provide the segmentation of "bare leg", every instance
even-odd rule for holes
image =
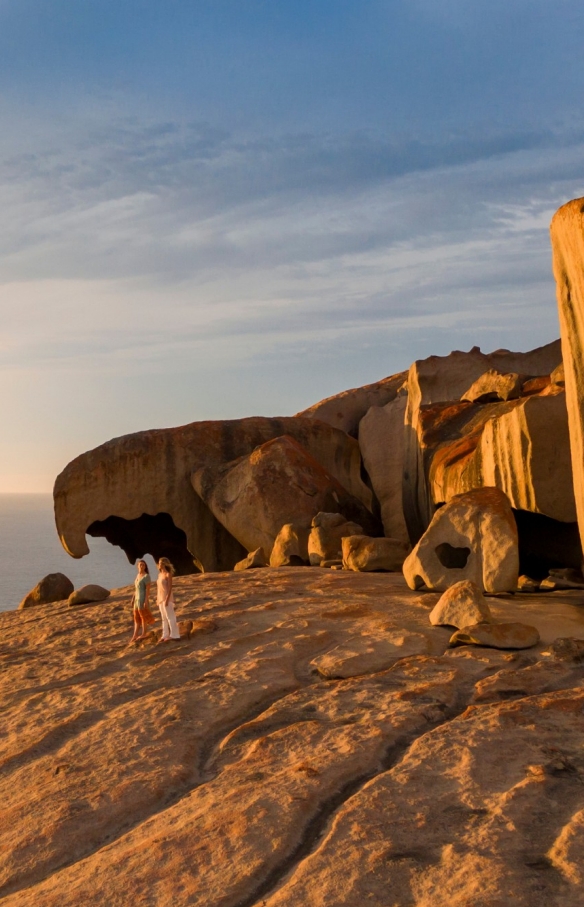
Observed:
[[[140,613],[138,609],[134,608],[133,610],[134,626],[134,632],[132,637],[131,642],[134,642],[139,636],[140,631],[141,623]]]

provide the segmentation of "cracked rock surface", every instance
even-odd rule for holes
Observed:
[[[584,636],[584,598],[579,591],[488,599],[495,618],[536,624],[544,641],[533,650],[517,652],[473,647],[447,648],[451,630],[430,626],[428,616],[440,596],[411,592],[396,574],[361,574],[312,568],[267,569],[175,579],[178,619],[193,622],[191,636],[175,644],[127,646],[131,634],[130,589],[114,590],[107,601],[70,610],[66,602],[0,614],[0,804],[0,901],[7,907],[115,907],[129,904],[167,907],[335,907],[339,905],[393,907],[580,905],[584,870],[584,663],[556,658],[554,636]]]

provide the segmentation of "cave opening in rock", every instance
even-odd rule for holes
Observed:
[[[440,544],[436,547],[435,552],[441,564],[448,569],[463,569],[467,564],[471,551],[470,547],[455,547],[446,542]]]
[[[169,513],[159,513],[155,515],[143,514],[135,519],[129,520],[116,516],[111,516],[104,520],[93,522],[86,531],[91,537],[104,537],[112,544],[122,548],[132,564],[149,553],[156,561],[161,557],[167,557],[175,567],[177,575],[187,575],[201,572],[187,546],[186,534],[176,526]]]
[[[551,568],[568,567],[581,568],[583,556],[577,522],[567,523],[558,521],[541,514],[520,510],[513,510],[518,529],[519,545],[520,572],[538,580],[546,577]]]

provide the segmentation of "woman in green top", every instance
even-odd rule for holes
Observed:
[[[134,632],[131,642],[144,637],[148,625],[154,623],[154,618],[148,606],[149,588],[151,583],[151,579],[148,573],[148,568],[145,560],[140,560],[137,565],[138,571],[134,586],[133,604]]]

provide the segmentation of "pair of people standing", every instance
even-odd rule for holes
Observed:
[[[174,600],[172,590],[172,579],[174,572],[174,568],[168,558],[163,557],[158,560],[157,597],[157,604],[159,608],[162,620],[162,636],[159,642],[166,642],[172,639],[179,639],[180,635],[174,609]],[[131,643],[146,636],[148,626],[156,622],[148,606],[149,590],[151,583],[147,565],[143,559],[137,563],[138,571],[135,582],[135,590],[133,598],[134,632]]]

